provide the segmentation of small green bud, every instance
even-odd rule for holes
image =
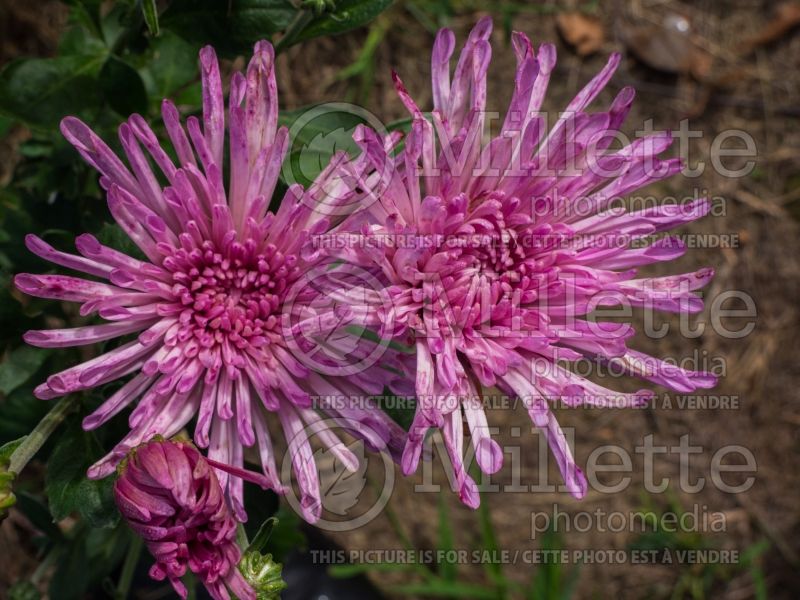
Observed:
[[[258,600],[279,600],[280,592],[288,586],[281,578],[282,565],[273,561],[271,554],[262,554],[257,551],[247,551],[239,563],[239,569],[243,576],[256,592]]]
[[[319,16],[326,12],[332,12],[336,9],[335,0],[302,0],[300,4],[302,8],[313,11],[316,16]]]
[[[7,462],[0,461],[0,520],[4,519],[7,515],[7,510],[16,503],[16,498],[13,492],[13,484],[16,474],[7,470],[8,466]]]
[[[0,446],[0,520],[4,519],[7,515],[7,510],[16,503],[16,498],[13,492],[13,483],[17,474],[9,470],[11,463],[11,459],[14,453],[22,444],[28,436],[24,436],[20,438],[7,443]]]

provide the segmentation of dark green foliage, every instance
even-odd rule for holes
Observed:
[[[23,345],[15,349],[0,366],[0,392],[7,395],[11,393],[30,378],[33,374],[37,372],[47,358],[49,352],[45,350]]]
[[[48,460],[45,488],[52,516],[56,520],[60,520],[77,511],[92,527],[113,527],[119,522],[119,514],[114,504],[112,494],[113,476],[100,480],[91,480],[86,477],[86,469],[102,456],[102,449],[93,433],[82,431],[79,420],[68,420],[63,427],[63,432],[59,438]]]
[[[256,41],[266,38],[270,38],[287,27],[297,11],[288,0],[234,0],[230,2],[220,2],[216,0],[174,0],[161,15],[160,23],[163,28],[171,30],[190,42],[200,45],[210,44],[214,46],[218,53],[225,55],[246,53]]]
[[[321,36],[339,34],[367,24],[392,4],[392,0],[338,0],[336,4],[335,10],[329,13],[324,13],[312,21],[294,40],[296,42]]]

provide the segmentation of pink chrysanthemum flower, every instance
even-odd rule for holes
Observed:
[[[178,441],[152,440],[133,449],[120,467],[120,474],[114,485],[114,496],[121,513],[136,534],[140,535],[156,561],[150,570],[150,576],[159,581],[168,579],[180,597],[187,598],[187,590],[180,578],[189,570],[195,574],[215,600],[230,600],[229,589],[241,600],[255,600],[256,594],[237,568],[241,553],[236,541],[237,523],[227,503],[214,469],[226,469],[227,465],[207,461],[197,449],[190,444]]]
[[[464,469],[462,418],[466,418],[479,467],[489,474],[500,469],[503,451],[489,435],[480,386],[493,386],[522,399],[534,424],[545,434],[570,492],[577,497],[585,495],[587,485],[547,400],[560,400],[567,405],[640,406],[652,393],[619,394],[575,374],[562,363],[588,357],[640,378],[684,392],[715,385],[715,376],[676,367],[626,347],[634,328],[617,322],[593,322],[589,315],[595,307],[624,303],[665,310],[701,311],[703,301],[693,293],[712,278],[712,269],[668,277],[636,278],[635,268],[652,262],[673,260],[684,253],[684,245],[671,237],[644,244],[645,237],[695,220],[709,212],[709,202],[701,199],[686,205],[665,204],[625,213],[611,203],[648,183],[679,173],[680,160],[656,158],[670,145],[672,135],[657,133],[615,151],[607,149],[634,101],[634,90],[624,87],[606,112],[587,112],[587,107],[611,78],[621,58],[614,54],[604,69],[583,88],[547,132],[546,116],[538,114],[555,61],[555,47],[544,43],[536,53],[525,34],[513,34],[517,65],[513,97],[498,135],[485,143],[486,75],[490,60],[491,19],[485,18],[471,32],[451,78],[450,61],[455,45],[454,33],[446,28],[437,35],[432,56],[433,110],[429,121],[395,75],[399,95],[414,119],[402,153],[393,154],[394,141],[362,127],[355,137],[384,182],[369,208],[373,222],[359,229],[366,237],[339,254],[351,261],[378,266],[388,281],[393,302],[384,312],[392,315],[403,336],[411,332],[416,341],[418,407],[401,462],[406,474],[417,468],[425,432],[432,427],[441,428],[463,502],[474,507],[480,502],[476,485]]]
[[[51,377],[34,391],[43,400],[102,385],[129,375],[133,376],[82,423],[92,430],[138,401],[129,418],[131,432],[104,458],[89,470],[90,478],[106,477],[128,451],[154,435],[173,436],[197,416],[194,440],[216,461],[242,467],[244,446],[259,449],[264,473],[262,483],[280,492],[285,490],[278,474],[267,419],[279,418],[290,451],[305,518],[314,522],[321,512],[319,482],[308,434],[309,430],[352,469],[359,462],[323,420],[316,408],[364,439],[370,449],[387,448],[399,458],[405,432],[367,402],[352,407],[324,406],[324,398],[381,393],[393,373],[381,368],[336,377],[336,358],[355,359],[369,351],[367,339],[348,346],[340,335],[327,341],[345,346],[314,361],[330,370],[311,369],[297,356],[309,347],[308,329],[335,328],[350,301],[347,276],[327,268],[320,252],[302,252],[308,238],[338,224],[336,202],[351,202],[354,194],[345,184],[338,170],[356,168],[339,154],[306,192],[299,184],[290,186],[275,215],[268,210],[287,148],[287,129],[279,126],[273,46],[260,41],[246,71],[232,76],[226,117],[220,70],[212,47],[200,51],[203,94],[203,118],[188,117],[185,129],[173,102],[163,101],[163,121],[179,162],[173,162],[143,118],[134,114],[118,130],[130,170],[89,127],[73,116],[62,120],[61,132],[99,173],[113,217],[147,259],[140,260],[105,246],[89,233],[75,239],[80,256],[58,251],[33,234],[26,238],[28,249],[48,261],[95,277],[91,280],[62,275],[18,274],[14,282],[21,291],[40,297],[81,303],[81,315],[97,314],[109,323],[59,330],[29,331],[24,340],[39,347],[79,346],[132,334],[132,339],[99,356]],[[302,277],[316,269],[345,300],[329,306],[303,288]],[[238,519],[245,519],[241,480],[219,473]],[[222,178],[226,130],[230,141],[227,190]]]

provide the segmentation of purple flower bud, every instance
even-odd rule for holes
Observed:
[[[132,450],[120,467],[120,475],[114,485],[115,500],[123,516],[136,534],[142,537],[147,547],[156,560],[149,573],[156,580],[168,579],[181,598],[187,598],[187,590],[180,579],[188,569],[201,581],[215,600],[230,600],[229,589],[239,600],[255,600],[256,594],[237,569],[241,553],[236,543],[237,523],[226,500],[212,465],[191,443],[154,439]]]

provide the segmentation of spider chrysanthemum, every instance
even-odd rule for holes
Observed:
[[[183,127],[176,105],[165,99],[161,111],[176,161],[161,146],[153,130],[140,115],[132,115],[118,130],[129,168],[79,119],[67,116],[60,125],[64,135],[100,174],[113,218],[144,255],[140,260],[104,245],[88,233],[76,238],[77,255],[61,252],[32,234],[25,241],[32,252],[55,264],[92,276],[92,280],[59,274],[17,274],[15,283],[22,292],[40,297],[81,303],[81,315],[98,315],[107,322],[70,329],[29,331],[24,340],[39,347],[79,346],[126,336],[129,340],[90,360],[50,377],[34,393],[44,400],[131,377],[84,422],[84,428],[95,429],[131,404],[130,432],[108,455],[89,470],[90,477],[105,477],[129,450],[154,435],[173,436],[196,416],[194,439],[216,461],[242,467],[244,446],[257,446],[263,464],[263,484],[283,492],[267,421],[278,418],[286,437],[304,516],[313,522],[321,512],[319,484],[309,437],[313,434],[352,469],[358,460],[322,420],[323,414],[363,438],[371,449],[388,448],[398,457],[404,432],[367,401],[351,407],[325,406],[325,399],[382,392],[393,372],[380,368],[334,377],[337,356],[345,362],[369,352],[367,339],[348,345],[342,335],[327,340],[332,352],[314,360],[331,370],[310,368],[297,354],[310,344],[303,334],[312,326],[322,335],[341,321],[341,313],[357,302],[348,296],[348,280],[320,253],[302,251],[308,239],[338,224],[334,203],[351,201],[355,193],[340,181],[338,169],[355,169],[345,155],[337,155],[308,190],[292,184],[274,214],[268,210],[288,146],[287,128],[279,126],[273,47],[260,41],[245,73],[232,74],[227,112],[218,61],[210,46],[200,51],[203,94],[203,118],[190,116]],[[344,300],[329,306],[303,287],[303,277],[316,270]],[[238,518],[244,519],[241,479],[218,473]]]
[[[591,319],[594,308],[621,304],[672,311],[701,311],[702,299],[693,293],[713,276],[711,268],[676,276],[636,278],[636,267],[680,257],[686,248],[677,238],[647,239],[655,234],[695,220],[708,213],[709,203],[702,198],[685,204],[658,203],[636,210],[620,210],[619,200],[643,186],[681,171],[680,160],[658,158],[672,141],[669,133],[655,133],[614,151],[610,146],[635,97],[632,88],[622,88],[607,111],[589,112],[587,108],[609,81],[619,62],[618,54],[580,91],[548,129],[546,115],[540,112],[555,59],[555,47],[544,43],[537,52],[521,32],[513,35],[517,64],[512,100],[498,133],[487,140],[486,77],[491,55],[491,19],[485,18],[471,31],[451,78],[450,61],[456,43],[452,30],[439,31],[432,54],[433,111],[424,115],[395,74],[395,87],[414,120],[401,152],[395,152],[397,139],[362,127],[355,136],[382,181],[368,208],[370,218],[339,256],[378,270],[386,279],[392,301],[381,312],[392,316],[400,334],[415,338],[417,411],[401,463],[406,474],[416,470],[426,430],[441,428],[462,500],[473,507],[480,501],[476,485],[463,466],[465,418],[479,467],[491,474],[502,465],[502,448],[489,436],[481,389],[494,386],[522,400],[534,424],[545,434],[570,492],[580,498],[588,487],[550,405],[558,401],[571,406],[639,406],[648,400],[652,392],[618,393],[583,378],[568,368],[568,362],[586,359],[682,392],[715,385],[714,375],[684,369],[628,348],[627,341],[634,332],[630,324]]]

